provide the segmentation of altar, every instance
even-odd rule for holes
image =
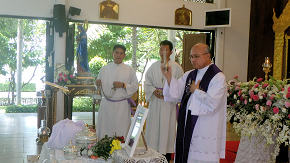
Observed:
[[[64,105],[64,119],[67,118],[72,119],[72,112],[73,102],[73,98],[77,96],[85,96],[92,97],[93,101],[92,102],[92,125],[94,129],[95,127],[95,108],[96,104],[99,104],[101,99],[97,96],[98,93],[96,89],[95,85],[79,84],[77,85],[67,85],[66,87],[68,88],[69,92],[65,94]]]
[[[39,158],[38,162],[43,163],[53,163],[55,162],[62,163],[110,163],[114,162],[115,163],[130,163],[134,162],[151,163],[167,163],[166,157],[161,154],[150,148],[149,148],[147,152],[143,154],[137,154],[132,157],[128,157],[128,154],[122,149],[123,150],[118,150],[113,153],[112,157],[107,160],[105,160],[100,158],[96,159],[92,159],[87,157],[78,156],[74,157],[68,156],[65,155],[63,150],[59,149],[50,149],[47,147],[47,143],[44,143]]]
[[[57,93],[60,89],[64,94],[64,119],[69,118],[67,119],[72,119],[73,98],[79,96],[85,96],[92,97],[92,125],[94,129],[95,127],[95,109],[97,104],[99,104],[101,99],[98,92],[97,91],[95,85],[91,84],[81,84],[83,83],[69,85],[63,86],[61,86],[57,84],[45,81],[45,85],[46,84],[53,88],[52,95],[51,95],[53,100],[52,105],[52,111],[48,113],[50,115],[48,119],[48,126],[51,128],[56,122],[56,113]]]

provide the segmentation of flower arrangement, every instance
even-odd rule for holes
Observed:
[[[88,147],[88,155],[93,159],[101,158],[105,160],[106,160],[111,157],[111,156],[115,150],[120,150],[121,148],[121,143],[124,143],[124,139],[123,135],[122,137],[113,136],[115,137],[108,137],[106,134],[105,137],[94,144],[90,144]]]
[[[68,71],[62,71],[64,72],[60,72],[57,77],[57,84],[63,86],[71,84],[76,82],[76,76],[72,73]]]
[[[248,136],[259,134],[266,138],[267,144],[274,144],[274,152],[272,155],[273,160],[277,156],[279,152],[279,148],[280,144],[285,143],[285,145],[288,145],[290,141],[290,130],[289,132],[290,118],[289,110],[290,104],[290,84],[287,84],[287,81],[276,80],[271,77],[270,76],[270,80],[265,81],[261,78],[255,78],[251,81],[247,82],[242,82],[238,80],[238,76],[235,76],[233,80],[228,81],[227,119],[229,121],[233,124],[233,127],[237,133]]]

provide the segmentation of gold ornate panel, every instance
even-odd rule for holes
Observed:
[[[285,34],[285,32],[290,25],[290,1],[288,1],[281,15],[280,15],[278,19],[274,10],[273,8],[273,20],[274,24],[273,25],[273,29],[275,33],[274,49],[274,53],[273,72],[273,77],[276,79],[281,79],[285,77],[287,77],[283,73],[287,67],[288,66],[284,64],[288,62],[284,62],[287,57],[288,53],[285,58],[283,54],[284,50],[284,46],[286,42],[284,38]],[[283,68],[284,66],[284,70],[283,72]]]

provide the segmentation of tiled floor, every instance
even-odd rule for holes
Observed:
[[[37,131],[37,117],[36,113],[0,113],[0,163],[27,163],[27,155],[34,155],[39,153],[41,147],[36,145]],[[92,124],[91,116],[92,117],[91,113],[73,113],[73,120],[82,120],[89,124]]]

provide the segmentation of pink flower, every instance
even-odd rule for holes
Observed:
[[[289,108],[290,106],[290,102],[286,101],[285,104],[286,108]]]
[[[260,82],[264,81],[263,80],[263,78],[259,78],[255,81]]]
[[[248,102],[245,98],[244,103],[246,106]]]
[[[234,79],[238,79],[238,75],[236,75],[235,74]]]
[[[269,99],[266,103],[266,105],[271,106],[272,105],[272,101],[270,100]]]
[[[267,96],[266,92],[265,94],[264,92],[263,97],[266,98]]]
[[[289,92],[286,94],[286,98],[290,98],[290,92]]]
[[[262,88],[266,88],[269,84],[268,83],[264,83],[262,86]]]
[[[256,110],[259,110],[259,106],[260,108],[259,104],[256,104],[255,107]]]
[[[90,149],[93,145],[94,147],[95,143],[90,144],[88,145],[88,149]]]
[[[62,75],[62,73],[59,73],[59,77],[63,76]]]
[[[67,74],[62,75],[65,77],[67,77]]]
[[[62,81],[64,79],[61,77],[57,80]]]
[[[243,101],[244,100],[243,96],[240,96],[240,100]]]
[[[258,101],[259,100],[259,96],[257,95],[253,95],[252,97],[254,101]]]
[[[68,80],[68,78],[65,78],[64,81],[67,82]]]
[[[74,76],[72,74],[68,77],[73,78]]]
[[[242,91],[240,90],[239,89],[238,95],[241,96]]]
[[[256,88],[260,85],[258,83],[254,85],[254,88]]]
[[[270,100],[274,100],[275,98],[275,94],[273,94],[270,96]]]
[[[249,92],[250,97],[252,97],[254,94],[254,92],[252,91]]]
[[[282,88],[280,89],[283,91],[286,89]]]
[[[289,93],[290,91],[290,87],[289,86],[287,90],[288,90]]]
[[[290,119],[290,114],[288,114],[288,118]]]
[[[278,107],[274,107],[273,110],[274,114],[278,114],[279,112],[279,108]]]

